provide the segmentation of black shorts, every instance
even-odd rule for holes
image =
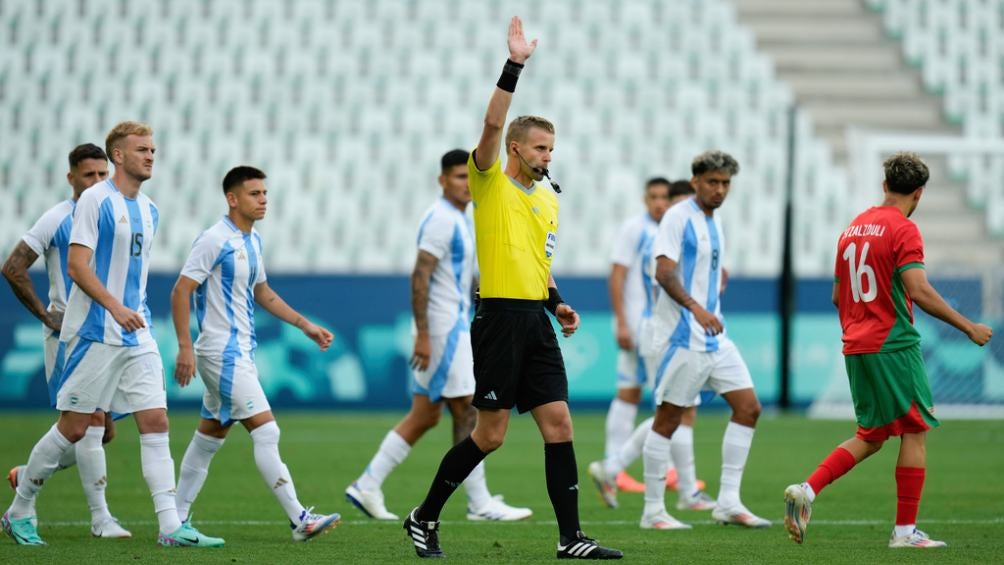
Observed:
[[[553,328],[542,301],[507,299],[482,299],[471,328],[471,337],[476,387],[472,404],[477,408],[510,409],[515,406],[521,414],[543,404],[555,401],[568,401],[568,384],[560,348]]]

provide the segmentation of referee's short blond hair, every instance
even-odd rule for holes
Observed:
[[[109,159],[113,161],[112,154],[114,149],[117,148],[121,141],[130,135],[147,136],[153,135],[153,129],[148,125],[144,123],[136,121],[125,121],[119,123],[111,129],[107,135],[105,145],[105,151]]]
[[[530,129],[535,128],[541,129],[553,135],[555,131],[553,123],[546,119],[538,116],[527,115],[517,117],[510,122],[506,135],[505,142],[507,149],[513,141],[521,142],[525,140]]]

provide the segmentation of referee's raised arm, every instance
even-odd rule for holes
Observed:
[[[509,58],[506,63],[489,102],[484,121],[484,128],[475,152],[474,159],[477,168],[482,171],[489,169],[498,158],[505,122],[519,75],[527,59],[532,55],[537,45],[536,39],[529,43],[525,40],[521,18],[514,16],[510,22],[508,33]]]

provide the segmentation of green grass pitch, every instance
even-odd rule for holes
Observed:
[[[825,491],[817,501],[805,546],[790,543],[782,526],[784,486],[803,479],[830,450],[853,431],[852,423],[811,421],[797,416],[763,416],[742,484],[744,502],[755,512],[776,521],[772,529],[751,531],[711,524],[709,513],[672,512],[696,527],[690,532],[655,532],[638,529],[642,496],[621,494],[621,509],[603,508],[585,471],[589,461],[602,455],[603,414],[582,412],[574,415],[581,490],[580,506],[584,532],[626,552],[625,561],[639,563],[989,563],[1004,560],[1004,422],[947,422],[928,436],[928,477],[921,506],[920,527],[950,544],[946,550],[890,550],[885,547],[895,512],[894,464],[898,440]],[[48,547],[18,547],[5,537],[0,542],[0,563],[281,563],[304,562],[385,563],[413,562],[417,559],[399,524],[368,521],[344,500],[343,490],[359,473],[399,414],[279,412],[281,451],[293,475],[301,501],[323,512],[342,512],[342,525],[310,543],[293,543],[281,510],[256,472],[246,431],[236,428],[213,463],[209,478],[193,510],[196,525],[206,533],[226,537],[226,548],[215,550],[166,549],[155,546],[156,528],[151,501],[140,471],[138,441],[132,420],[120,421],[118,438],[107,447],[110,484],[107,493],[112,511],[135,536],[127,541],[91,539],[86,506],[75,469],[60,472],[49,481],[39,500],[40,532]],[[456,494],[444,511],[441,541],[450,561],[464,563],[553,562],[557,532],[544,485],[542,447],[531,417],[514,417],[506,445],[488,459],[488,482],[493,493],[504,494],[509,503],[531,507],[536,514],[527,522],[502,524],[465,521],[463,492]],[[449,441],[449,417],[414,449],[409,459],[390,476],[384,487],[389,510],[402,515],[419,502]],[[52,422],[50,412],[0,413],[0,426],[6,431],[0,452],[2,470],[25,460],[33,444]],[[708,414],[699,419],[695,438],[699,476],[707,481],[709,492],[716,494],[724,414]],[[173,412],[172,449],[177,466],[197,422],[195,412]],[[640,461],[630,469],[640,477]],[[668,493],[671,513],[676,494]]]

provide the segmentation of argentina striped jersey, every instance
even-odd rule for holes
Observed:
[[[429,329],[430,335],[441,335],[449,333],[456,327],[465,331],[469,330],[471,314],[471,282],[476,270],[475,250],[472,224],[470,218],[444,198],[440,198],[426,211],[420,224],[417,239],[418,249],[430,253],[438,260],[430,282],[428,312]]]
[[[57,204],[45,212],[21,239],[38,256],[43,257],[49,281],[48,303],[48,311],[65,312],[68,292],[73,285],[68,273],[68,253],[73,212],[76,202],[68,199]],[[54,331],[45,326],[45,335],[51,335]]]
[[[158,227],[159,215],[157,208],[151,199],[141,192],[133,199],[127,198],[120,193],[111,179],[106,179],[83,192],[74,210],[69,243],[85,246],[93,251],[90,264],[101,284],[127,308],[139,312],[146,320],[146,326],[133,332],[125,332],[103,307],[75,285],[70,290],[60,337],[61,341],[67,342],[77,336],[87,340],[118,346],[133,346],[153,340],[151,331],[152,319],[147,303],[146,287],[152,244]]]

